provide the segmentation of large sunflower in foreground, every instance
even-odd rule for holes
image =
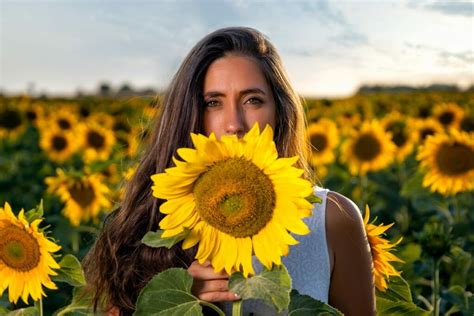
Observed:
[[[56,177],[48,177],[44,180],[48,186],[48,192],[58,195],[65,205],[63,212],[64,216],[69,219],[73,226],[78,226],[81,222],[90,220],[97,221],[100,211],[111,208],[111,203],[107,197],[110,193],[109,188],[102,183],[101,177],[97,174],[86,174],[82,176],[70,175],[58,168]]]
[[[59,269],[60,267],[51,254],[59,250],[60,247],[45,237],[39,226],[42,220],[38,219],[34,220],[30,225],[26,219],[22,209],[17,218],[12,211],[9,204],[5,203],[4,208],[0,208],[0,297],[8,287],[8,300],[16,304],[20,296],[27,305],[29,296],[35,301],[40,300],[42,296],[46,296],[42,288],[44,286],[50,289],[58,289],[49,277],[58,274],[52,269]]]
[[[428,137],[423,146],[421,146],[416,158],[421,161],[421,167],[428,170],[423,180],[423,187],[430,187],[431,191],[440,193],[444,195],[452,195],[460,192],[469,191],[474,189],[474,135],[452,129],[449,134],[440,134]]]
[[[383,291],[387,290],[387,281],[390,276],[400,276],[400,272],[395,269],[390,262],[405,262],[391,253],[390,250],[400,243],[403,237],[393,244],[392,244],[387,240],[381,237],[394,223],[387,225],[380,224],[378,226],[374,224],[376,218],[369,224],[370,210],[368,206],[366,206],[364,221],[365,229],[370,246],[372,255],[374,280],[378,290]]]
[[[364,122],[359,130],[352,130],[349,138],[341,145],[341,161],[347,164],[352,175],[357,175],[358,174],[363,175],[370,171],[374,171],[382,169],[388,166],[392,161],[396,150],[396,146],[391,140],[391,135],[385,131],[379,122],[375,120]]]
[[[197,134],[190,134],[196,149],[180,148],[177,152],[184,162],[174,159],[176,167],[166,169],[164,173],[153,175],[153,195],[158,198],[168,200],[160,206],[161,213],[167,214],[160,223],[160,228],[164,230],[162,237],[171,237],[181,233],[187,228],[191,230],[182,243],[183,250],[192,247],[199,242],[196,257],[201,264],[208,259],[216,271],[224,270],[230,274],[232,269],[243,272],[244,277],[254,273],[251,257],[253,253],[266,268],[271,269],[273,264],[281,265],[281,257],[288,254],[290,245],[298,244],[289,232],[301,235],[308,234],[309,230],[301,219],[311,215],[312,204],[304,198],[312,194],[312,184],[300,177],[304,171],[293,166],[299,157],[279,158],[274,141],[272,128],[267,125],[261,134],[257,124],[241,139],[234,136],[223,136],[219,141],[213,133],[208,137]]]

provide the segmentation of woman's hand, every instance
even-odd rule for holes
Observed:
[[[223,271],[219,273],[216,273],[210,263],[206,261],[202,266],[198,261],[194,261],[187,270],[194,279],[192,289],[193,295],[204,301],[214,302],[225,301],[235,301],[240,299],[236,294],[228,290],[228,281],[229,275]]]

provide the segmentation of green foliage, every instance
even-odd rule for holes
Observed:
[[[183,232],[173,237],[167,238],[162,238],[163,230],[159,230],[155,232],[150,231],[146,233],[144,237],[142,238],[142,242],[148,246],[156,248],[165,247],[169,249],[179,242],[183,240],[187,237],[190,232],[190,229],[184,228]]]
[[[288,310],[288,316],[301,316],[324,315],[332,315],[336,316],[343,315],[340,311],[320,301],[316,300],[311,297],[307,295],[303,295],[299,294],[297,290],[292,290],[290,294],[291,299],[290,304]]]
[[[191,294],[191,290],[193,279],[186,270],[178,268],[171,268],[156,275],[144,288],[141,292],[137,300],[135,316],[144,315],[202,315],[202,308],[200,304],[200,300]]]
[[[61,268],[58,272],[58,276],[53,276],[53,282],[64,282],[69,284],[75,287],[83,286],[86,284],[83,271],[80,263],[76,257],[67,253],[62,259],[59,263]]]
[[[275,267],[271,270],[264,269],[258,274],[250,278],[246,278],[239,272],[233,273],[229,279],[229,289],[233,292],[238,294],[243,300],[248,299],[259,299],[269,305],[274,307],[279,313],[288,307],[290,301],[291,279],[286,268],[282,265],[279,267]]]
[[[54,313],[54,316],[83,316],[96,315],[91,310],[91,301],[92,299],[89,293],[85,293],[83,288],[78,287],[73,289],[73,296],[70,304],[62,308]]]

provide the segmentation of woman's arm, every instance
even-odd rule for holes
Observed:
[[[368,242],[361,213],[358,208],[351,200],[340,194],[330,191],[328,195],[326,211],[327,216],[326,225],[328,243],[333,261],[333,268],[331,276],[329,295],[329,304],[337,308],[346,315],[375,315],[375,292],[372,268],[373,267],[370,246]]]

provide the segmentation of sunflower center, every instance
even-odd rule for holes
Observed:
[[[62,119],[58,119],[58,121],[57,121],[60,128],[64,130],[67,130],[71,128],[71,124],[67,119],[61,118]]]
[[[400,121],[395,121],[397,122],[393,122],[387,126],[387,131],[391,132],[392,134],[392,140],[397,146],[398,147],[402,147],[406,143],[408,139],[406,134],[405,131],[405,125],[404,123]]]
[[[371,134],[362,134],[356,141],[354,145],[354,152],[358,159],[364,161],[368,161],[372,160],[378,156],[381,150],[381,145],[379,141]]]
[[[26,117],[27,117],[29,121],[35,121],[37,117],[37,113],[35,111],[31,110],[27,111],[26,112]]]
[[[451,111],[447,111],[442,113],[441,113],[438,118],[439,121],[444,125],[449,125],[453,122],[454,118],[454,113],[450,112]]]
[[[113,130],[116,131],[122,131],[127,133],[131,131],[130,127],[126,122],[120,121],[116,121],[113,126]]]
[[[470,132],[474,131],[474,118],[473,116],[469,117],[466,116],[461,122],[461,129],[465,131]]]
[[[1,113],[0,114],[0,126],[3,127],[8,130],[13,130],[19,126],[21,125],[22,120],[19,112],[12,110],[8,109]]]
[[[95,149],[100,149],[104,146],[105,140],[104,136],[97,132],[92,130],[93,131],[89,131],[87,135],[87,141],[89,145]]]
[[[447,175],[460,175],[468,172],[474,169],[474,151],[466,145],[458,143],[452,144],[445,144],[441,146],[436,155],[436,164],[441,172]]]
[[[202,219],[212,226],[225,233],[238,238],[255,235],[269,222],[272,217],[275,204],[275,194],[271,180],[253,163],[243,158],[230,158],[218,162],[205,173],[201,175],[195,183],[193,192],[196,200],[196,208]]]
[[[78,183],[72,187],[69,191],[71,196],[74,201],[84,208],[88,207],[91,205],[95,198],[95,193],[92,187],[89,185],[82,183]]]
[[[423,128],[420,133],[421,139],[424,140],[427,136],[432,135],[436,134],[435,133],[435,130],[429,127],[425,128]]]
[[[67,145],[67,142],[65,138],[61,136],[57,135],[55,135],[52,140],[52,147],[53,147],[55,151],[61,151],[65,149]]]
[[[8,226],[0,230],[0,261],[4,263],[7,266],[15,270],[25,272],[32,270],[38,265],[41,257],[39,245],[36,239],[24,230],[15,226]]]
[[[321,134],[314,134],[313,136],[312,134],[310,140],[312,145],[313,146],[318,150],[316,151],[322,151],[326,148],[327,144],[327,138],[325,135]]]

